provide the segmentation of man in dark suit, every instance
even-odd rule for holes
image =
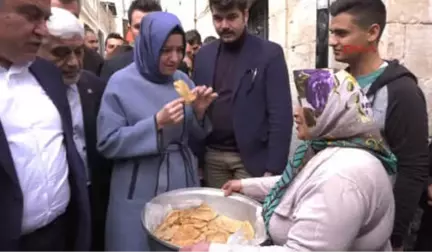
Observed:
[[[83,163],[74,144],[70,109],[67,101],[65,87],[62,83],[61,74],[53,64],[35,57],[37,51],[46,32],[45,21],[50,15],[50,0],[3,0],[0,4],[0,75],[3,84],[0,93],[0,192],[0,221],[2,230],[0,234],[0,250],[42,251],[85,250],[90,249],[90,209]]]
[[[138,36],[140,28],[141,19],[146,15],[151,12],[162,11],[159,1],[151,0],[136,0],[131,3],[128,12],[129,28],[131,31],[134,39]],[[133,50],[123,53],[105,61],[102,68],[100,76],[104,81],[108,82],[109,78],[116,72],[121,69],[127,66],[133,62]],[[184,72],[188,74],[188,67],[183,61],[179,68],[179,70]]]
[[[251,176],[266,176],[280,174],[284,169],[286,165],[291,137],[293,118],[287,67],[282,49],[278,44],[267,41],[247,33],[246,26],[248,18],[248,0],[209,0],[209,4],[213,17],[213,22],[220,39],[202,47],[195,58],[193,77],[194,82],[198,85],[211,85],[219,95],[217,99],[212,105],[208,113],[213,125],[213,131],[206,140],[205,148],[192,140],[191,144],[195,152],[201,159],[204,165],[204,176],[207,184],[212,187],[220,187],[230,179],[239,179]]]
[[[84,69],[91,72],[100,77],[102,66],[103,68],[104,61],[103,57],[96,51],[90,48],[86,47],[84,49],[83,70]],[[51,0],[51,7],[57,7],[65,9],[73,13],[78,18],[81,11],[81,1],[77,0]]]
[[[134,39],[138,36],[140,28],[141,19],[150,12],[163,11],[158,1],[152,0],[134,0],[131,4],[128,10],[129,29],[131,30]],[[108,81],[111,76],[117,71],[125,67],[133,62],[133,50],[132,50],[116,56],[110,59],[105,61],[101,71],[101,78]]]
[[[102,56],[98,53],[93,50],[86,47],[84,49],[83,68],[84,69],[91,72],[96,75],[100,77],[102,69],[103,68],[104,60]]]
[[[83,70],[84,30],[83,26],[75,16],[67,10],[52,7],[51,12],[52,14],[47,23],[48,35],[45,37],[38,53],[41,57],[54,63],[63,72],[63,80],[67,87],[67,96],[71,111],[75,145],[77,146],[78,152],[83,160],[87,170],[87,175],[92,209],[93,231],[93,250],[99,251],[104,250],[104,232],[106,211],[108,202],[111,167],[110,163],[100,155],[96,149],[96,120],[102,95],[106,84],[98,77],[90,72]]]

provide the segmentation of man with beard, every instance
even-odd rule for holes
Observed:
[[[90,48],[86,47],[85,46],[84,51],[83,69],[87,70],[94,73],[95,75],[99,76],[104,62],[103,58],[102,58],[98,52]],[[71,12],[78,18],[80,13],[81,7],[80,0],[51,0],[51,7],[58,7],[67,10]]]
[[[203,144],[190,140],[196,154],[204,165],[204,173],[205,181],[209,186],[219,188],[228,180],[245,178],[251,176],[275,175],[281,173],[285,168],[289,151],[293,123],[291,99],[288,76],[288,71],[282,48],[277,44],[257,37],[248,33],[246,28],[248,17],[248,0],[209,0],[209,5],[213,18],[213,23],[220,39],[201,48],[195,58],[193,77],[194,82],[198,85],[211,85],[219,95],[209,110],[209,114],[213,127],[213,131]]]
[[[85,29],[85,34],[84,43],[86,47],[96,52],[100,51],[99,50],[99,41],[95,31],[88,27],[86,28]]]
[[[397,174],[394,186],[394,193],[396,206],[394,230],[391,239],[394,250],[403,250],[403,242],[406,236],[428,178],[428,118],[425,97],[418,84],[415,75],[396,60],[391,61],[383,60],[378,49],[378,44],[386,24],[386,8],[382,0],[335,0],[330,7],[331,18],[329,45],[333,47],[335,60],[349,64],[348,71],[355,77],[366,94],[371,101],[375,119],[380,126],[384,137],[398,161]],[[346,50],[353,47],[357,50]]]
[[[104,250],[104,227],[109,191],[109,178],[110,164],[96,151],[96,120],[101,98],[105,87],[105,83],[101,79],[90,72],[82,69],[84,52],[84,27],[76,17],[68,11],[60,8],[52,7],[51,12],[52,14],[47,23],[48,35],[44,39],[38,54],[41,57],[54,63],[62,72],[64,84],[66,84],[68,101],[71,108],[74,141],[80,155],[86,167],[88,183],[92,209],[93,233],[93,250],[99,251]]]
[[[67,100],[65,87],[60,72],[52,63],[35,56],[46,33],[46,21],[51,13],[49,0],[2,0],[0,4],[0,76],[2,84],[0,88],[0,173],[0,221],[1,225],[0,238],[0,250],[41,251],[59,251],[74,250],[85,251],[90,248],[90,209],[83,163],[74,145],[70,109]]]

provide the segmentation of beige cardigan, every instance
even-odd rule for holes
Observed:
[[[276,246],[259,247],[247,246],[232,246],[221,244],[210,244],[210,252],[273,252],[308,251],[391,251],[389,239],[393,228],[394,210],[394,201],[391,181],[380,161],[368,152],[357,149],[333,147],[319,152],[305,167],[286,192],[270,221],[270,233]],[[262,201],[278,180],[279,176],[274,177],[242,179],[243,194]]]

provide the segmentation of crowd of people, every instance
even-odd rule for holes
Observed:
[[[3,206],[0,210],[0,250],[19,251],[148,251],[152,249],[140,219],[144,205],[159,194],[176,189],[203,186],[223,189],[228,196],[235,191],[262,202],[262,216],[269,240],[262,246],[232,245],[202,242],[181,248],[180,251],[262,251],[408,251],[406,241],[416,211],[420,206],[424,211],[414,250],[432,250],[432,170],[429,159],[427,110],[425,98],[413,73],[397,61],[383,59],[378,50],[344,50],[348,47],[376,49],[386,25],[386,8],[382,0],[334,0],[330,7],[331,14],[329,44],[333,49],[335,59],[348,65],[347,69],[295,69],[291,81],[286,57],[281,45],[250,34],[247,29],[249,0],[207,0],[218,37],[202,38],[197,30],[185,31],[178,17],[162,10],[158,0],[134,0],[128,9],[129,28],[135,40],[130,45],[120,34],[112,33],[107,36],[102,57],[96,32],[79,22],[81,3],[77,0],[2,0],[0,4],[0,202]],[[189,100],[179,95],[173,85],[177,80],[186,83],[195,99]],[[293,125],[300,144],[290,151]],[[292,101],[291,87],[296,87],[299,101]]]

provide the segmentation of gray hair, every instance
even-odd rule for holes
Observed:
[[[52,14],[47,22],[48,33],[52,36],[61,38],[62,39],[69,39],[77,36],[83,39],[84,37],[84,26],[75,15],[68,11],[67,10],[55,7],[51,7],[51,12]]]

